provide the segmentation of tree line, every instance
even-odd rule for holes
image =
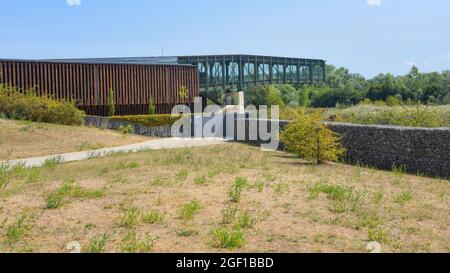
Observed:
[[[276,105],[298,107],[296,106],[323,107],[350,106],[362,103],[381,103],[391,105],[395,105],[407,103],[412,104],[450,104],[450,69],[442,72],[423,73],[414,65],[408,74],[403,76],[395,76],[391,74],[380,74],[371,79],[367,79],[360,74],[354,73],[350,73],[345,67],[338,68],[328,64],[326,68],[327,74],[326,82],[318,84],[297,86],[287,85],[251,86],[246,89],[246,103],[258,105]]]

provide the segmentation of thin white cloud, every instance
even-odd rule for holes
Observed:
[[[449,53],[447,54],[446,55],[446,59],[450,61],[450,53]]]
[[[366,0],[368,5],[371,6],[381,6],[382,2],[382,0]]]
[[[81,0],[66,0],[67,5],[72,6],[81,6]]]
[[[404,65],[405,65],[409,67],[416,66],[415,62],[409,61],[405,62],[404,61]]]

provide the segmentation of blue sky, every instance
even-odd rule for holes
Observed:
[[[352,72],[358,72],[368,77],[381,73],[405,74],[413,62],[423,71],[439,71],[450,69],[450,1],[445,0],[242,0],[82,0],[0,0],[0,58],[59,58],[82,57],[147,56],[161,55],[161,46],[164,46],[166,55],[237,53],[319,58],[335,65],[348,67]]]

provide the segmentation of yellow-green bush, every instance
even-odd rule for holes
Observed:
[[[153,126],[159,126],[172,125],[182,117],[180,116],[173,116],[169,114],[158,114],[156,115],[146,115],[124,116],[115,116],[110,118],[113,120],[125,121],[128,122],[152,127]]]
[[[38,96],[33,90],[29,90],[22,92],[14,88],[0,84],[0,113],[8,118],[26,120],[38,122],[52,123],[66,125],[78,125],[82,124],[85,113],[82,111],[78,110],[73,102],[55,100],[47,96]]]
[[[285,144],[287,151],[308,160],[313,160],[320,163],[326,160],[333,161],[337,161],[340,155],[342,155],[345,151],[340,144],[339,135],[325,126],[322,121],[322,113],[320,112],[309,113],[303,112],[298,112],[292,122],[287,126],[285,130],[281,135],[281,141]]]

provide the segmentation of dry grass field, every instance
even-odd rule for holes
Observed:
[[[400,170],[388,172],[331,163],[313,167],[283,152],[261,152],[259,148],[238,144],[228,144],[213,147],[142,152],[135,154],[119,154],[106,158],[63,164],[48,162],[44,167],[27,170],[22,168],[0,171],[0,252],[67,252],[67,244],[73,241],[80,242],[82,252],[365,252],[369,241],[381,242],[383,252],[450,252],[450,181],[407,175]]]
[[[73,152],[125,145],[149,140],[149,138],[132,135],[124,135],[116,132],[78,126],[67,126],[30,122],[6,120],[0,119],[0,160],[8,160],[51,155],[69,152]]]

